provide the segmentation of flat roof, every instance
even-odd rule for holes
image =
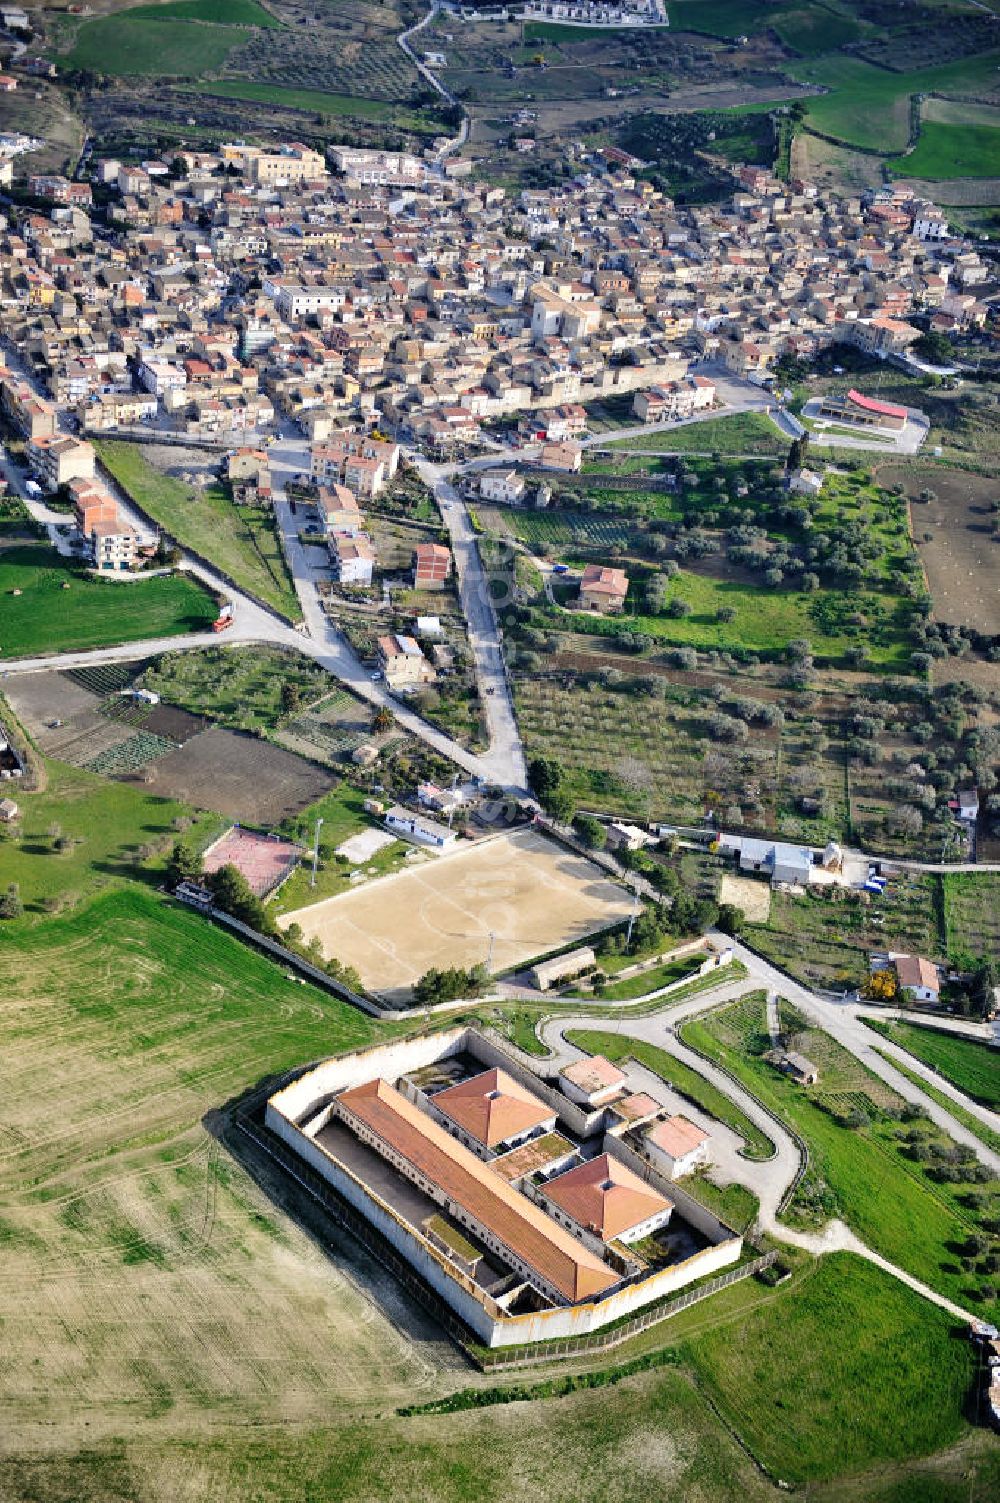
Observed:
[[[627,1078],[625,1073],[603,1056],[596,1055],[573,1062],[565,1067],[559,1072],[563,1077],[589,1094],[621,1084]]]
[[[681,1115],[676,1115],[656,1125],[648,1134],[649,1140],[673,1158],[678,1158],[692,1151],[705,1142],[709,1141],[709,1134],[688,1119]]]
[[[370,1131],[486,1229],[569,1302],[597,1296],[620,1282],[620,1276],[555,1222],[541,1208],[522,1195],[386,1081],[379,1078],[340,1093],[337,1103],[364,1124]]]

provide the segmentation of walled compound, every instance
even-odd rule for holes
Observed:
[[[645,1135],[656,1128],[646,1112],[636,1113],[628,1090],[602,1094],[600,1105],[576,1100],[497,1039],[475,1029],[460,1027],[328,1059],[280,1090],[267,1101],[266,1125],[378,1231],[483,1344],[500,1347],[594,1332],[740,1260],[743,1240],[651,1162]]]

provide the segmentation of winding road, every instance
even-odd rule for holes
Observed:
[[[698,1109],[649,1069],[633,1060],[624,1065],[631,1089],[644,1091],[667,1108],[681,1112],[712,1132],[713,1160],[722,1180],[740,1182],[752,1189],[760,1201],[759,1229],[774,1239],[818,1255],[844,1249],[867,1259],[964,1323],[974,1316],[866,1245],[844,1222],[834,1218],[819,1232],[801,1232],[780,1221],[781,1207],[803,1163],[799,1144],[783,1123],[737,1080],[681,1042],[676,1030],[686,1019],[764,988],[768,995],[768,1017],[774,1019],[774,997],[783,996],[908,1102],[919,1106],[957,1142],[970,1144],[981,1163],[1000,1173],[1000,1156],[876,1051],[883,1048],[990,1129],[1000,1133],[1000,1117],[969,1098],[897,1046],[888,1044],[865,1028],[863,1016],[873,1010],[829,1001],[790,979],[744,945],[725,936],[711,935],[709,939],[731,945],[749,972],[745,980],[727,983],[665,1006],[655,1013],[637,1016],[612,1006],[606,1016],[563,1009],[542,1022],[537,1033],[550,1052],[549,1064],[560,1067],[585,1054],[566,1037],[572,1031],[602,1031],[657,1046],[720,1091],[775,1145],[770,1160],[749,1160],[740,1153],[741,1141],[736,1133]]]

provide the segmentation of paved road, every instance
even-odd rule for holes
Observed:
[[[798,1147],[781,1123],[761,1107],[738,1083],[690,1050],[675,1035],[680,1021],[758,988],[763,978],[759,972],[773,970],[740,945],[740,957],[752,972],[746,980],[701,993],[653,1015],[642,1017],[563,1015],[544,1021],[539,1033],[559,1065],[581,1056],[581,1052],[565,1039],[566,1032],[576,1029],[602,1030],[652,1043],[694,1070],[736,1104],[775,1144],[775,1157],[763,1163],[742,1159],[734,1148],[733,1135],[706,1118],[718,1149],[715,1156],[721,1179],[735,1178],[751,1187],[760,1199],[759,1227],[775,1239],[819,1255],[843,1249],[866,1259],[960,1321],[972,1321],[973,1315],[867,1246],[844,1222],[834,1218],[818,1233],[799,1232],[778,1221],[778,1208],[801,1163]],[[675,1094],[648,1072],[629,1067],[630,1081],[670,1107]],[[829,1006],[804,989],[792,986],[775,971],[775,991],[788,998],[807,1010]],[[916,1100],[930,1109],[933,1103],[888,1065],[891,1082],[906,1099]],[[860,1049],[849,1031],[837,1040],[871,1067],[866,1046]],[[997,1158],[980,1143],[984,1163]],[[956,1139],[967,1135],[953,1132],[953,1119],[942,1113]],[[685,1101],[684,1114],[702,1120]],[[961,1102],[968,1110],[974,1104],[964,1097]],[[836,1037],[826,1021],[817,1019]]]
[[[527,779],[525,760],[504,663],[502,643],[493,595],[483,565],[476,536],[467,509],[454,487],[434,464],[413,453],[411,457],[420,475],[437,499],[449,534],[460,597],[491,745],[487,757],[496,770],[494,776],[506,786],[526,787]]]

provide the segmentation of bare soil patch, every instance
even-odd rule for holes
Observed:
[[[523,830],[421,862],[397,874],[282,916],[282,926],[297,922],[306,941],[319,937],[325,956],[356,966],[367,988],[402,1000],[413,983],[431,967],[472,966],[486,961],[493,935],[493,967],[496,972],[579,940],[629,915],[632,897],[606,877],[598,866],[565,850],[535,831]]]
[[[325,793],[336,781],[330,774],[290,752],[259,739],[214,726],[158,760],[139,775],[138,779],[162,796],[176,798],[199,808],[213,810],[234,820],[272,828]]]
[[[721,878],[719,894],[720,903],[730,903],[741,909],[750,923],[766,923],[770,915],[771,899],[771,889],[767,883],[749,878],[736,876],[728,873]]]
[[[993,537],[994,516],[990,503],[1000,496],[1000,484],[995,480],[952,468],[889,466],[879,467],[879,483],[886,486],[903,484],[910,499],[912,529],[924,566],[934,604],[934,618],[950,624],[970,626],[986,634],[1000,633],[1000,542]],[[930,492],[932,499],[920,501],[923,492]]]

